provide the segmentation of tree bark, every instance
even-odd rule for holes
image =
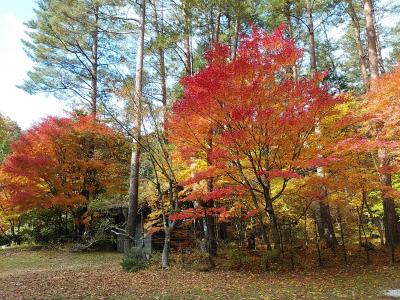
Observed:
[[[140,142],[141,142],[142,95],[143,77],[144,44],[145,24],[145,0],[141,0],[140,5],[140,28],[136,58],[136,71],[135,76],[134,99],[134,104],[136,104],[136,114],[133,113],[134,120],[133,136],[133,145],[130,168],[129,189],[128,216],[126,231],[131,238],[135,236],[135,232],[137,220],[138,201],[139,183],[140,154],[141,150]]]
[[[375,25],[374,16],[374,9],[372,0],[364,0],[364,13],[366,21],[366,26],[368,42],[368,49],[370,65],[371,79],[371,88],[374,88],[374,85],[379,76],[379,61],[378,42]],[[386,242],[393,252],[396,246],[400,243],[398,219],[395,209],[394,199],[390,197],[383,189],[382,194],[382,198],[384,210],[384,218],[385,236]],[[385,167],[390,165],[390,159],[386,149],[379,149],[378,152],[379,167]],[[381,184],[385,187],[390,188],[392,187],[392,179],[390,174],[381,174],[380,179]]]
[[[366,23],[366,29],[368,44],[368,53],[370,70],[371,80],[371,84],[374,84],[374,81],[378,78],[379,74],[379,63],[377,47],[377,42],[376,31],[374,23],[373,10],[373,4],[372,0],[364,0],[364,12]]]
[[[192,63],[191,42],[190,43],[191,36],[190,11],[187,3],[184,3],[184,26],[183,31],[184,37],[183,44],[185,59],[185,67],[186,75],[190,75],[189,76],[193,74]]]
[[[162,268],[169,268],[169,255],[171,238],[171,234],[175,227],[176,222],[171,222],[166,215],[164,204],[163,196],[161,190],[159,181],[158,176],[156,176],[157,188],[161,205],[162,214],[164,230],[164,242],[162,254]],[[172,212],[176,208],[178,201],[177,197],[177,192],[174,187],[171,181],[169,183],[169,189],[170,207]]]
[[[170,245],[171,235],[171,231],[169,226],[166,226],[164,229],[165,236],[164,241],[163,249],[162,254],[162,268],[168,268],[169,266],[169,255]]]
[[[236,58],[238,45],[239,41],[239,34],[241,21],[239,15],[236,18],[235,22],[235,26],[234,37],[231,49],[231,56],[232,58]]]
[[[265,200],[265,209],[268,215],[270,220],[270,224],[272,232],[272,238],[274,242],[274,249],[280,249],[281,244],[281,240],[279,232],[278,223],[276,215],[273,206],[272,200],[270,194],[270,183],[267,181],[266,183],[262,184],[264,200]]]
[[[65,227],[64,229],[65,231],[65,235],[68,235],[68,211],[66,211],[65,214],[65,224],[64,222]]]
[[[309,45],[310,65],[310,70],[312,74],[316,74],[317,70],[316,54],[315,43],[314,25],[313,20],[313,2],[310,1],[312,0],[307,0],[307,5],[306,9],[307,17],[307,25],[309,41]]]
[[[208,242],[208,249],[210,258],[216,256],[217,254],[217,243],[215,225],[215,220],[214,216],[210,215],[206,215],[207,236]],[[210,166],[211,164],[210,156],[209,156],[212,150],[213,145],[212,140],[212,131],[210,134],[210,138],[208,142],[207,164]],[[209,178],[207,181],[207,192],[212,192],[213,190],[213,178]],[[206,208],[211,208],[213,205],[213,201],[209,201],[211,202],[205,204]]]
[[[207,216],[206,218],[207,232],[208,244],[208,249],[210,257],[215,257],[217,254],[217,244],[215,226],[215,221],[214,216]]]
[[[335,252],[336,245],[339,245],[335,234],[331,215],[330,214],[330,210],[329,205],[323,202],[326,199],[328,195],[326,187],[322,184],[320,187],[320,192],[319,201],[314,201],[313,209],[319,235],[319,237],[324,239],[328,247],[334,252]],[[323,167],[317,167],[317,176],[322,178],[325,176]],[[318,121],[315,130],[316,135],[319,136],[322,134]]]
[[[381,45],[379,37],[379,33],[377,31],[377,44],[378,58],[380,74],[382,74],[386,73],[385,66],[384,68],[384,63],[381,50]]]
[[[167,106],[167,94],[166,75],[165,60],[165,56],[164,49],[160,48],[158,49],[159,55],[160,64],[159,62],[160,72],[161,88],[162,96],[162,104],[165,109]]]
[[[270,221],[272,232],[272,237],[274,241],[274,249],[280,249],[281,247],[281,240],[278,227],[278,223],[275,212],[274,211],[273,206],[271,201],[268,201],[266,204],[266,210],[268,214]]]
[[[210,215],[207,215],[206,218],[207,234],[208,246],[208,250],[210,257],[215,257],[217,254],[217,243],[215,225],[215,221],[214,216]],[[213,180],[214,179],[210,178],[207,183],[207,191],[210,192],[213,190]],[[212,202],[208,205],[205,205],[209,208],[212,207]]]
[[[290,5],[291,7],[291,2],[289,1],[286,2],[285,12],[285,16],[288,28],[289,37],[294,41],[294,37],[293,26],[291,19],[291,10]],[[297,62],[295,62],[295,64],[292,68],[292,72],[293,80],[297,82],[298,81],[298,77]]]
[[[395,248],[400,242],[397,213],[396,213],[394,199],[386,194],[385,191],[382,191],[382,196],[384,212],[384,216],[383,218],[385,230],[385,236],[386,242],[390,248]],[[389,160],[387,151],[381,148],[378,153],[379,159],[380,167],[384,167],[389,165]],[[385,187],[392,188],[392,179],[390,174],[381,174],[380,179],[381,184]]]
[[[315,212],[315,214],[318,230],[319,236],[324,239],[328,247],[334,252],[337,244],[338,246],[338,242],[334,231],[333,225],[332,218],[330,214],[330,210],[329,205],[328,205],[324,203],[320,202]]]
[[[378,42],[375,25],[374,16],[374,9],[372,0],[364,0],[364,13],[366,21],[366,26],[368,41],[368,49],[371,74],[371,88],[374,88],[374,85],[379,76],[379,59]],[[385,229],[385,237],[387,245],[391,248],[392,254],[392,260],[394,260],[394,250],[400,243],[398,218],[396,213],[394,199],[388,195],[383,188],[382,193],[382,197],[384,212],[384,216],[383,220]],[[379,149],[378,152],[379,167],[386,167],[390,165],[390,159],[386,149]],[[392,179],[390,174],[380,174],[380,181],[383,186],[388,188],[392,188]]]
[[[334,251],[335,247],[338,243],[334,232],[332,219],[329,210],[329,206],[322,202],[318,202],[320,203],[315,203],[314,207],[315,223],[317,227],[320,238],[323,237],[330,248]],[[313,7],[314,1],[310,0],[307,0],[306,6],[307,22],[308,35],[309,39],[310,69],[311,74],[317,74],[317,62],[316,57],[315,38],[313,16]],[[326,198],[326,188],[323,186],[321,186],[321,199]],[[317,172],[319,176],[323,177],[324,173],[322,168],[318,168]],[[321,135],[320,129],[318,123],[315,130],[317,135]]]
[[[98,32],[99,10],[99,6],[95,5],[94,9],[95,27],[92,33],[92,39],[91,64],[91,111],[95,118],[97,114],[97,104],[98,90],[97,92],[98,72]]]
[[[98,89],[98,54],[99,16],[99,5],[95,4],[93,11],[95,23],[94,28],[91,34],[92,36],[92,42],[90,62],[90,74],[91,78],[90,91],[90,105],[91,113],[96,120],[97,116],[97,111]],[[81,194],[86,198],[86,202],[89,203],[91,196],[93,197],[93,194],[87,186],[94,180],[96,176],[96,172],[92,168],[88,168],[85,173],[83,187]],[[93,138],[89,137],[88,142],[88,147],[86,155],[88,159],[92,159],[95,151],[95,147]],[[77,238],[80,239],[83,235],[86,229],[86,224],[79,223],[77,227]],[[78,211],[78,219],[80,220],[83,215],[87,212],[87,204],[82,205]]]
[[[219,42],[220,33],[221,19],[222,12],[220,7],[218,7],[218,11],[216,19],[215,33],[214,38],[214,42]]]
[[[384,63],[381,51],[381,45],[379,35],[379,33],[376,21],[376,16],[373,10],[373,22],[375,30],[376,38],[377,51],[380,74],[384,74],[386,72],[385,70]]]
[[[263,243],[267,244],[268,249],[271,249],[271,245],[268,236],[263,219],[262,215],[258,214],[257,218],[261,231]],[[236,163],[238,167],[240,172],[240,176],[243,182],[249,187],[251,187],[251,185],[248,179],[245,175],[243,171],[243,168],[239,160]],[[253,189],[250,189],[250,193],[253,204],[256,209],[259,209],[259,206],[256,195]]]
[[[361,29],[358,16],[354,8],[353,1],[351,0],[347,0],[348,8],[348,12],[351,18],[352,25],[353,29],[353,34],[355,41],[357,49],[359,61],[360,68],[362,76],[364,87],[368,87],[368,74],[366,57],[364,49],[362,44],[361,37]]]
[[[165,109],[167,105],[167,92],[166,77],[165,58],[164,47],[160,47],[156,50],[158,51],[159,59],[159,67],[161,86],[162,104]],[[155,22],[154,26],[155,26],[156,33],[158,38],[163,36],[163,21],[161,18],[161,24],[159,24],[158,13],[157,4],[157,0],[153,0],[153,10]]]

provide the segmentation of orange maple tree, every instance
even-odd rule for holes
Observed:
[[[19,211],[24,211],[34,208],[58,208],[71,211],[95,198],[100,194],[114,192],[122,189],[124,181],[123,164],[125,158],[123,152],[125,141],[123,137],[104,124],[97,121],[91,116],[75,116],[68,118],[49,117],[39,124],[24,132],[18,140],[12,144],[12,154],[4,161],[2,186],[9,196],[9,201],[13,207]]]
[[[400,172],[400,166],[399,162],[400,158],[399,152],[400,148],[400,93],[400,67],[398,67],[391,72],[381,76],[375,81],[370,90],[366,95],[365,111],[364,115],[367,119],[366,126],[366,136],[371,144],[375,147],[376,151],[371,154],[374,160],[380,183],[384,212],[383,223],[384,221],[386,241],[392,249],[392,255],[394,255],[393,249],[400,244],[400,230],[398,224],[398,218],[396,211],[395,199],[400,197],[400,192],[393,187],[393,183],[392,176]]]
[[[400,172],[399,155],[400,143],[399,139],[400,129],[400,95],[399,82],[400,67],[382,76],[376,80],[366,95],[346,114],[330,127],[329,134],[324,138],[325,149],[332,153],[339,159],[331,165],[327,170],[328,177],[325,184],[333,191],[346,191],[346,194],[358,194],[361,201],[361,206],[367,205],[368,193],[379,191],[383,205],[383,220],[387,244],[393,249],[400,243],[398,221],[396,210],[395,199],[400,198],[400,192],[393,185],[392,177]],[[340,139],[334,136],[341,135]]]

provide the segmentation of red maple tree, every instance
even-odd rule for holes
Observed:
[[[341,97],[334,97],[328,93],[328,87],[321,83],[325,74],[317,74],[310,78],[293,79],[291,69],[301,55],[301,51],[295,47],[293,40],[284,38],[284,26],[279,26],[272,35],[254,27],[250,35],[243,35],[235,58],[231,60],[228,46],[217,44],[205,55],[208,64],[204,69],[192,76],[183,79],[184,95],[175,105],[167,123],[168,137],[177,147],[183,157],[189,160],[198,159],[206,161],[209,167],[186,182],[192,184],[201,180],[207,180],[209,187],[211,182],[213,189],[208,188],[207,192],[189,196],[189,200],[198,200],[203,205],[217,199],[228,199],[237,192],[239,186],[251,195],[256,210],[263,205],[270,219],[275,245],[280,243],[273,203],[282,195],[289,181],[300,177],[306,169],[328,164],[330,158],[324,158],[317,147],[309,147],[308,144],[317,145],[315,141],[320,137],[314,132],[318,122],[333,113],[334,106],[341,101]],[[188,213],[183,211],[180,216],[186,218]],[[257,203],[260,196],[264,203]],[[217,192],[213,190],[218,186]]]

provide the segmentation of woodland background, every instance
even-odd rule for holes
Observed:
[[[37,0],[35,19],[25,24],[29,38],[21,43],[34,64],[20,88],[31,94],[48,93],[69,104],[70,112],[68,117],[48,117],[23,132],[13,120],[0,117],[0,244],[5,245],[36,244],[77,251],[118,247],[126,253],[121,266],[131,271],[147,267],[149,255],[144,249],[144,240],[150,238],[152,248],[161,252],[159,259],[163,269],[170,266],[170,253],[201,265],[199,269],[208,270],[223,264],[240,269],[256,265],[262,269],[310,267],[332,263],[360,263],[384,265],[396,262],[400,236],[399,209],[400,187],[399,141],[400,125],[400,70],[398,64],[400,53],[400,5],[397,1],[349,0],[253,0],[249,1],[153,0],[128,1],[122,0]]]

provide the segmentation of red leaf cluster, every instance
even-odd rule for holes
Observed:
[[[168,117],[166,123],[167,134],[170,142],[174,143],[183,158],[204,160],[209,167],[219,171],[195,175],[183,184],[190,184],[206,179],[212,181],[214,190],[207,192],[194,192],[183,200],[208,202],[226,198],[244,192],[236,190],[237,183],[244,185],[243,172],[248,176],[251,187],[244,186],[244,190],[256,188],[258,191],[267,189],[271,192],[269,181],[275,178],[285,179],[281,192],[276,193],[278,198],[282,193],[288,180],[300,178],[299,174],[293,171],[294,165],[298,169],[299,162],[317,159],[320,155],[314,141],[309,141],[311,135],[315,134],[314,130],[320,120],[331,115],[335,106],[342,101],[342,97],[333,97],[328,91],[328,87],[321,83],[326,73],[315,74],[313,77],[294,80],[291,71],[302,54],[301,50],[297,49],[293,41],[284,37],[285,26],[280,26],[271,34],[253,26],[251,34],[242,34],[240,44],[235,58],[231,58],[228,46],[216,44],[206,53],[207,66],[195,75],[186,77],[181,81],[184,88],[183,97],[174,104],[172,112]],[[311,162],[314,165],[326,163],[327,159]],[[266,199],[276,199],[272,193]],[[225,187],[228,181],[231,187]],[[218,181],[223,187],[218,188]],[[307,155],[302,156],[305,151]]]
[[[203,218],[207,216],[217,216],[226,211],[226,206],[208,208],[200,206],[195,207],[197,208],[190,208],[183,210],[179,212],[173,213],[169,215],[169,219],[170,221],[183,220],[192,219],[194,220]]]
[[[228,186],[226,187],[213,189],[212,191],[204,193],[197,192],[193,192],[188,196],[181,200],[182,201],[199,201],[208,202],[233,196],[239,196],[243,195],[247,190],[248,192],[249,187],[244,186],[240,185],[235,185],[237,186],[231,185],[233,186]]]

